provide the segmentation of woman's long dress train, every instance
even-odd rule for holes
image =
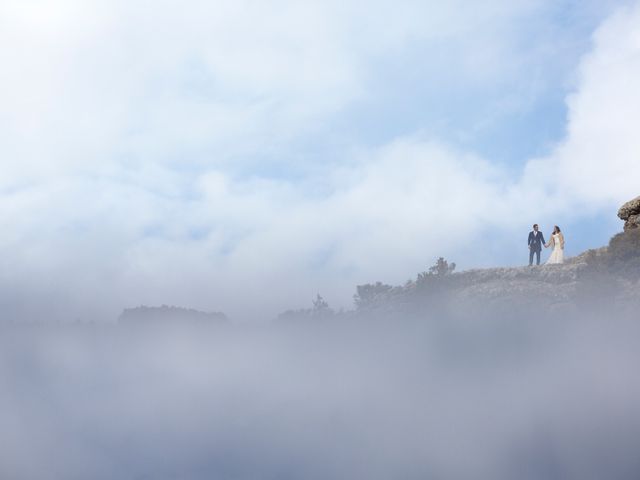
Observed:
[[[561,246],[560,235],[554,234],[552,236],[554,248],[549,258],[545,264],[562,264],[564,260],[564,252]]]

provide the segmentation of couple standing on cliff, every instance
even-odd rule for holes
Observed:
[[[529,256],[529,266],[532,266],[533,262],[534,254],[536,255],[536,264],[540,266],[540,255],[543,244],[545,248],[552,246],[553,248],[551,255],[545,264],[562,264],[564,260],[564,247],[565,243],[563,234],[558,226],[554,226],[550,241],[546,244],[543,235],[539,230],[537,224],[533,224],[533,230],[529,234],[528,238]]]

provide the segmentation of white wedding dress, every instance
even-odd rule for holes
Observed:
[[[549,258],[545,264],[562,264],[564,260],[564,253],[561,245],[560,234],[552,234],[553,246],[553,250]]]

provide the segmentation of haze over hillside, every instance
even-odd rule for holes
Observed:
[[[566,231],[568,256],[605,244],[619,228],[613,214],[620,203],[637,194],[640,177],[638,124],[640,111],[637,34],[640,6],[633,0],[574,0],[402,1],[377,0],[366,5],[352,0],[253,2],[219,0],[147,5],[136,1],[72,0],[48,4],[7,0],[0,3],[0,56],[4,61],[0,92],[0,226],[0,305],[13,317],[112,322],[125,306],[166,304],[220,312],[247,321],[266,312],[270,318],[319,292],[336,308],[351,308],[354,285],[379,280],[396,286],[442,257],[456,261],[461,269],[523,264],[523,238],[535,221],[547,235],[555,223]]]
[[[640,348],[640,196],[640,94],[640,0],[372,0],[298,0],[145,2],[137,0],[0,0],[0,480],[638,480],[640,476]],[[562,227],[565,264],[528,267],[528,233],[535,222],[545,237]]]
[[[442,264],[404,287],[360,286],[356,310],[336,313],[318,296],[311,309],[293,310],[271,323],[238,324],[224,320],[223,316],[169,306],[125,310],[119,323],[5,324],[0,329],[0,478],[69,479],[265,479],[426,478],[500,480],[554,478],[566,480],[636,480],[640,472],[636,447],[640,441],[640,387],[635,366],[640,363],[638,310],[640,306],[640,228],[630,229],[614,238],[608,248],[590,252],[566,265],[452,272]]]

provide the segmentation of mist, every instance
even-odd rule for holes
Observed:
[[[29,2],[0,0],[0,398],[0,480],[379,480],[638,480],[640,476],[640,348],[640,196],[626,206],[640,185],[640,117],[640,0],[534,1],[391,1],[253,2],[227,0],[168,2],[76,0]],[[566,238],[565,264],[538,268],[514,267],[527,261],[526,233],[535,221],[546,235],[558,224]]]
[[[640,327],[632,314],[616,310],[598,313],[588,306],[571,313],[537,313],[527,304],[512,304],[511,314],[470,309],[399,314],[349,314],[311,321],[197,324],[184,323],[3,324],[0,340],[0,478],[13,479],[390,479],[637,479],[640,474],[640,383],[638,377]]]

